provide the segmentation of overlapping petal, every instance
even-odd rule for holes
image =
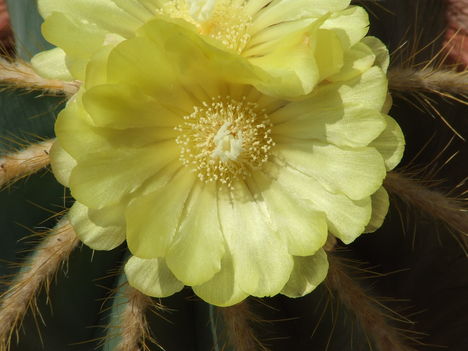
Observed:
[[[396,166],[402,155],[405,140],[396,122],[386,115],[389,101],[385,74],[388,54],[377,39],[361,40],[367,32],[367,15],[347,0],[247,1],[245,7],[252,19],[250,43],[243,48],[253,56],[246,57],[199,33],[197,21],[212,15],[201,8],[190,21],[182,13],[170,19],[161,6],[174,6],[171,1],[134,0],[64,1],[43,0],[42,10],[47,19],[45,29],[67,28],[86,48],[76,48],[60,33],[48,34],[60,47],[54,55],[71,70],[75,78],[85,79],[80,92],[70,100],[56,122],[57,142],[52,151],[52,168],[58,179],[70,188],[76,203],[70,211],[70,219],[82,241],[95,249],[112,249],[125,239],[132,256],[124,267],[130,284],[150,296],[166,297],[189,285],[204,301],[221,306],[233,305],[250,295],[259,297],[283,294],[294,298],[309,293],[324,279],[328,266],[323,247],[329,232],[349,244],[365,231],[375,231],[382,223],[388,208],[388,197],[382,185],[386,172]],[[80,38],[80,28],[84,23],[89,27]],[[112,20],[99,18],[107,10]]]

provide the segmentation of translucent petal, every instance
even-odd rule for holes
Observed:
[[[85,92],[83,99],[84,106],[92,119],[96,126],[120,129],[151,127],[165,127],[173,129],[178,124],[182,122],[181,116],[165,108],[154,98],[144,94],[138,87],[129,84],[98,85]]]
[[[253,173],[253,181],[249,182],[249,187],[253,188],[260,193],[262,198],[266,205],[271,219],[274,224],[279,235],[283,237],[287,243],[288,250],[291,255],[304,256],[312,255],[320,248],[324,245],[328,234],[327,229],[326,216],[323,212],[319,212],[314,209],[310,201],[296,198],[290,194],[276,182],[272,180],[260,172]]]
[[[185,208],[185,211],[173,241],[167,253],[166,258],[167,264],[176,277],[187,285],[199,285],[204,283],[213,277],[221,268],[221,260],[224,254],[224,240],[220,226],[217,207],[217,191],[214,183],[204,184],[198,182],[195,186]]]
[[[359,200],[367,197],[374,193],[381,186],[386,173],[384,162],[382,156],[373,148],[356,148],[350,149],[340,148],[330,144],[314,143],[307,141],[302,142],[296,141],[282,142],[278,142],[276,150],[276,154],[289,165],[303,173],[312,177],[319,181],[325,188],[334,193],[340,192],[346,195],[353,200]]]
[[[85,79],[83,83],[86,89],[89,89],[94,86],[108,83],[107,82],[107,65],[109,56],[114,47],[113,45],[108,45],[95,52],[88,63],[86,67]]]
[[[350,0],[298,0],[292,1],[288,0],[264,1],[248,1],[246,7],[246,11],[254,14],[251,32],[256,32],[262,29],[284,22],[289,22],[302,19],[318,17],[327,12],[339,11],[345,8],[349,5]]]
[[[81,92],[68,102],[66,108],[60,112],[55,125],[55,130],[56,134],[60,140],[62,146],[75,160],[88,159],[89,154],[93,154],[101,152],[117,152],[122,148],[139,148],[166,140],[173,139],[177,136],[177,132],[172,128],[137,128],[122,130],[98,128],[92,126],[92,120],[82,105],[80,98]],[[76,139],[76,135],[81,136]]]
[[[141,4],[139,0],[111,0],[126,13],[130,15],[142,23],[144,23],[149,20],[150,20],[154,13],[148,8]]]
[[[372,50],[376,57],[376,64],[385,72],[387,72],[389,65],[390,60],[388,48],[386,46],[381,40],[372,36],[368,36],[362,39],[362,43],[368,46]]]
[[[65,60],[65,52],[60,48],[55,48],[50,50],[44,51],[37,54],[31,59],[31,63],[34,69],[40,76],[51,79],[54,79],[68,81],[74,80],[66,65]]]
[[[166,180],[166,184],[153,192],[135,199],[129,206],[126,213],[127,227],[127,240],[130,251],[135,255],[142,258],[153,258],[165,256],[168,248],[172,242],[175,233],[183,217],[183,211],[186,206],[186,203],[195,183],[194,175],[186,169],[183,169],[174,175],[173,173],[165,175]]]
[[[385,116],[387,124],[387,128],[369,145],[376,148],[380,152],[384,159],[387,170],[389,171],[395,168],[401,160],[403,156],[405,145],[405,141],[403,133],[400,127],[396,121],[389,116]]]
[[[126,36],[131,36],[136,29],[143,23],[120,8],[111,0],[95,0],[91,1],[87,0],[41,0],[38,2],[40,14],[46,19],[55,12],[59,12],[71,17],[76,21],[80,23],[82,27],[95,27],[108,32],[120,34]],[[56,29],[60,31],[61,27]]]
[[[388,194],[382,186],[379,190],[371,196],[372,206],[372,215],[369,223],[366,227],[364,231],[368,233],[373,232],[380,228],[383,223],[388,211],[389,207],[389,199]]]
[[[121,244],[125,239],[125,227],[121,226],[111,226],[107,227],[99,226],[88,217],[88,208],[79,202],[75,202],[68,213],[68,217],[72,226],[80,240],[89,247],[96,250],[112,250]],[[119,215],[117,212],[115,215]]]
[[[167,266],[164,260],[160,258],[152,259],[143,259],[132,256],[127,262],[125,266],[125,271],[129,284],[146,295],[156,297],[167,297],[183,289],[184,284],[177,280]]]
[[[294,257],[294,267],[289,280],[281,292],[282,294],[292,298],[302,297],[315,289],[325,278],[327,274],[329,264],[328,263],[327,256],[324,250],[320,249],[315,255],[304,257]]]
[[[255,199],[244,183],[235,183],[235,188],[232,192],[226,191],[221,191],[219,201],[220,215],[222,228],[225,239],[233,258],[234,270],[236,281],[240,288],[248,294],[260,297],[267,296],[273,296],[279,293],[289,278],[293,264],[292,256],[287,252],[287,246],[282,238],[275,232],[273,225],[269,222],[262,204],[260,200]],[[232,200],[229,194],[235,196]]]
[[[370,68],[374,64],[376,57],[372,50],[369,47],[362,43],[356,43],[353,47],[346,51],[344,61],[344,65],[340,72],[328,78],[328,80],[333,82],[338,81],[344,81],[352,79],[357,76],[361,74]]]
[[[286,35],[281,36],[278,40],[271,41],[266,45],[258,46],[250,50],[248,54],[252,56],[249,61],[265,70],[270,74],[275,77],[281,85],[288,86],[288,89],[279,87],[277,88],[284,90],[283,97],[308,94],[319,80],[319,72],[316,61],[315,54],[316,33],[318,26],[323,22],[319,21],[315,21],[299,29]]]
[[[317,211],[322,211],[326,213],[329,231],[347,244],[351,242],[361,234],[369,221],[371,216],[371,204],[370,197],[357,201],[351,200],[344,195],[331,193],[325,189],[314,179],[283,165],[279,166],[268,164],[265,170],[273,178],[289,191],[291,195],[300,199],[305,199],[309,200]]]
[[[320,75],[320,81],[326,79],[330,76],[339,72],[342,68],[344,64],[344,51],[338,36],[332,30],[319,29],[317,32],[316,41],[315,56]]]
[[[224,307],[233,305],[238,303],[245,299],[248,295],[248,294],[241,290],[238,285],[234,271],[232,258],[229,252],[226,252],[222,260],[221,269],[214,277],[207,282],[201,285],[193,287],[194,292],[205,301],[213,305]]]
[[[331,84],[323,88],[332,91],[337,88],[344,103],[359,103],[370,109],[374,109],[381,112],[382,110],[387,98],[388,86],[388,82],[385,73],[378,67],[374,66],[359,76],[349,81],[344,82],[338,85]]]
[[[330,97],[324,99],[320,95],[303,101],[293,102],[276,111],[270,116],[273,121],[290,117],[291,118],[283,123],[276,124],[273,128],[273,135],[297,139],[315,139],[322,142],[331,143],[337,146],[346,147],[363,147],[368,145],[379,136],[386,127],[385,118],[377,110],[368,109],[359,104],[352,103],[342,104],[337,95],[335,99]]]
[[[75,79],[83,80],[85,75],[85,65],[91,56],[103,45],[105,38],[105,32],[101,29],[91,25],[84,25],[71,17],[59,12],[53,12],[45,21],[42,26],[42,32],[45,38],[51,43],[61,48],[70,57],[66,61],[67,66]]]
[[[89,154],[86,159],[79,161],[77,166],[73,170],[70,179],[70,187],[74,198],[92,208],[102,208],[118,202],[121,198],[127,194],[138,190],[140,186],[144,184],[147,179],[155,175],[170,163],[177,159],[178,149],[174,141],[168,141],[138,149],[107,150],[93,154]]]
[[[342,11],[334,13],[324,23],[321,28],[333,30],[339,37],[345,49],[349,48],[358,42],[367,34],[369,25],[369,18],[367,13],[363,8],[356,6],[350,6],[350,7]]]
[[[60,183],[65,186],[69,186],[69,180],[71,173],[72,169],[77,165],[76,160],[73,158],[63,149],[58,140],[56,140],[52,146],[49,155],[51,162],[51,166],[53,174]]]

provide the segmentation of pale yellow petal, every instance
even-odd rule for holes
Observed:
[[[279,158],[289,165],[301,172],[314,178],[320,182],[325,188],[334,193],[342,193],[354,200],[359,200],[367,197],[374,193],[381,185],[386,174],[385,164],[382,157],[378,151],[371,147],[359,148],[340,148],[330,144],[325,144],[317,142],[288,140],[280,142],[276,139],[278,143],[275,151]]]
[[[127,227],[127,240],[130,251],[136,256],[143,258],[153,258],[165,256],[183,216],[183,210],[194,185],[195,181],[194,175],[185,168],[174,174],[165,174],[166,184],[153,192],[135,199],[129,206],[126,213]]]
[[[213,277],[221,268],[221,260],[224,254],[224,240],[220,226],[217,207],[217,191],[215,183],[205,184],[197,182],[192,191],[190,198],[187,203],[183,217],[181,220],[176,233],[174,239],[167,252],[166,259],[167,265],[178,279],[188,285],[199,285],[204,283]]]
[[[276,232],[272,224],[268,220],[262,204],[253,198],[251,193],[244,183],[235,183],[235,188],[232,192],[228,191],[221,191],[219,201],[220,219],[225,240],[232,255],[236,282],[243,291],[251,295],[260,297],[267,296],[273,296],[279,293],[289,278],[293,264],[292,256],[287,252],[287,246],[284,240]],[[229,194],[235,197],[231,199]]]
[[[375,110],[365,108],[361,104],[351,103],[344,104],[340,103],[338,94],[335,99],[330,98],[324,99],[320,96],[309,99],[303,101],[293,102],[274,112],[271,116],[272,121],[288,118],[285,122],[276,124],[273,128],[273,135],[283,137],[298,139],[314,139],[322,142],[331,143],[337,146],[344,147],[363,147],[368,145],[379,136],[386,127],[385,119],[382,114]]]
[[[63,49],[67,56],[66,63],[68,68],[75,79],[83,80],[85,76],[85,65],[91,56],[102,46],[105,39],[105,32],[101,29],[94,26],[84,25],[72,17],[59,12],[55,12],[48,17],[42,26],[42,32],[47,41]]]
[[[167,297],[183,289],[184,284],[177,280],[167,266],[164,260],[160,258],[152,259],[142,259],[134,256],[129,259],[125,265],[125,271],[129,284],[146,295],[156,297]]]
[[[351,6],[343,11],[335,12],[329,17],[320,28],[332,30],[339,36],[343,46],[346,49],[352,46],[358,42],[367,34],[369,25],[369,18],[367,12],[362,8],[358,6]]]
[[[304,257],[294,257],[294,267],[289,280],[281,292],[282,294],[292,298],[302,297],[315,289],[325,278],[327,274],[329,266],[326,253],[322,248],[315,255]]]
[[[340,72],[328,78],[328,80],[332,82],[349,80],[361,74],[370,68],[374,64],[376,57],[373,51],[366,45],[362,43],[356,43],[353,47],[346,51],[344,61],[344,65]]]
[[[370,109],[374,109],[381,112],[387,99],[388,85],[388,81],[384,72],[378,67],[374,66],[359,76],[349,81],[344,82],[337,86],[331,84],[323,88],[333,91],[334,89],[338,89],[340,95],[344,103],[359,103]]]
[[[104,227],[97,224],[90,219],[88,213],[88,208],[79,202],[75,202],[68,213],[68,217],[75,232],[79,239],[85,244],[91,248],[97,250],[112,250],[121,244],[125,239],[125,226],[114,226]]]
[[[96,126],[120,129],[151,127],[168,128],[173,129],[178,124],[182,122],[181,116],[165,108],[156,100],[151,96],[146,95],[136,86],[129,84],[107,84],[94,87],[87,91],[83,96],[83,103],[85,108]]]
[[[357,201],[351,200],[344,195],[331,193],[325,189],[314,179],[283,165],[278,166],[269,163],[265,169],[269,175],[277,181],[295,197],[309,200],[317,211],[322,211],[326,213],[329,231],[347,244],[351,242],[361,234],[369,221],[371,216],[371,204],[370,197]]]
[[[58,140],[56,140],[52,146],[49,154],[51,162],[51,166],[53,174],[60,183],[65,186],[69,186],[69,180],[72,170],[77,164],[75,159],[63,149]]]
[[[303,95],[309,93],[318,81],[320,76],[315,55],[316,33],[318,27],[322,21],[315,21],[310,23],[306,21],[306,25],[295,31],[281,37],[280,39],[268,42],[267,46],[263,45],[259,45],[252,49],[248,53],[250,62],[262,68],[275,78],[275,81],[269,84],[278,84],[278,86],[268,88],[266,84],[263,87],[264,91],[267,89],[283,91],[283,97]]]
[[[73,18],[78,23],[83,27],[95,27],[110,33],[117,33],[126,36],[131,36],[134,32],[143,23],[117,6],[114,1],[110,0],[40,0],[38,4],[41,15],[47,19],[55,13],[62,13]]]
[[[375,63],[385,72],[387,72],[389,65],[390,60],[388,48],[386,46],[381,40],[375,37],[371,36],[366,36],[368,37],[363,38],[361,42],[369,47],[373,52],[376,57]]]
[[[368,233],[373,232],[380,228],[383,223],[388,211],[389,207],[389,198],[388,194],[382,186],[379,190],[371,196],[372,206],[372,215],[369,223],[366,227],[364,231]]]
[[[325,213],[316,211],[310,201],[296,198],[290,195],[286,189],[281,187],[277,182],[266,176],[261,172],[255,172],[253,175],[253,181],[249,182],[249,186],[259,192],[269,212],[270,217],[275,226],[277,231],[285,240],[287,244],[289,253],[296,256],[308,256],[313,254],[324,245],[327,238],[327,226]]]
[[[213,305],[224,307],[235,305],[245,299],[249,295],[240,289],[235,275],[232,258],[229,252],[226,252],[221,263],[221,270],[213,276],[214,277],[207,282],[201,285],[192,287],[194,292],[205,301]]]
[[[54,79],[68,81],[74,80],[72,76],[66,65],[65,58],[65,52],[60,48],[55,48],[50,50],[44,51],[37,54],[31,59],[31,63],[34,69],[40,76],[51,79]]]
[[[316,38],[315,57],[320,74],[320,81],[324,80],[340,71],[345,63],[344,58],[344,51],[341,43],[336,33],[330,30],[320,29],[317,32]]]
[[[70,186],[73,197],[91,208],[102,208],[116,203],[120,201],[122,197],[137,190],[144,184],[146,180],[155,175],[170,163],[177,159],[178,149],[174,141],[157,143],[153,145],[138,149],[134,149],[128,148],[120,150],[108,150],[89,155],[86,159],[79,161],[77,165],[73,170],[70,179]]]
[[[389,171],[393,169],[398,165],[401,160],[403,156],[405,145],[405,139],[402,131],[400,127],[396,121],[389,116],[385,116],[387,124],[387,128],[369,145],[374,147],[380,152],[384,159],[387,170]]]

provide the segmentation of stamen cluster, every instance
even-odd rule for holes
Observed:
[[[169,1],[161,8],[159,12],[173,18],[180,18],[196,26],[201,34],[208,36],[218,41],[228,48],[236,51],[241,54],[250,39],[248,29],[252,22],[252,18],[246,14],[243,6],[235,5],[231,4],[226,1],[218,1],[211,6],[197,7],[191,6],[185,1]]]
[[[185,122],[175,128],[181,133],[176,139],[176,143],[181,146],[180,161],[197,173],[199,179],[204,182],[219,182],[230,187],[233,181],[237,178],[245,179],[255,169],[260,169],[269,157],[271,149],[275,144],[271,136],[272,125],[264,110],[260,109],[256,103],[246,101],[245,96],[240,102],[228,97],[219,96],[208,102],[204,102],[199,106],[194,107],[194,111],[189,115],[184,116]]]

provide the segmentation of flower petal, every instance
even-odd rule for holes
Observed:
[[[146,295],[156,297],[167,297],[183,289],[184,284],[177,280],[167,266],[164,259],[160,258],[152,259],[142,259],[134,256],[129,259],[125,265],[125,271],[129,284]]]
[[[176,138],[177,132],[172,128],[135,128],[123,130],[99,128],[92,126],[93,122],[91,118],[84,108],[81,99],[82,92],[79,92],[73,99],[68,102],[66,108],[60,112],[55,125],[55,132],[63,147],[71,156],[77,160],[88,158],[88,155],[103,152],[117,152],[123,148],[139,148],[149,145],[153,145],[158,142]],[[79,138],[75,137],[79,134]]]
[[[340,38],[343,46],[346,49],[352,46],[358,42],[367,34],[369,25],[369,18],[367,12],[362,8],[358,6],[352,6],[342,11],[333,13],[328,20],[325,21],[321,28],[333,30]]]
[[[249,61],[265,70],[276,79],[280,85],[274,88],[284,92],[284,97],[302,95],[309,93],[319,80],[319,72],[314,53],[315,53],[316,33],[318,26],[323,22],[317,20],[313,22],[304,21],[306,25],[295,31],[281,37],[277,40],[270,40],[267,45],[259,45],[245,53],[252,56]]]
[[[224,239],[221,230],[218,218],[217,203],[217,191],[214,183],[204,185],[197,183],[194,188],[190,198],[185,209],[185,213],[180,223],[173,241],[167,252],[166,259],[167,264],[176,277],[187,285],[199,285],[204,283],[213,277],[221,268],[221,260],[224,254]]]
[[[278,143],[276,149],[276,154],[285,162],[301,172],[314,178],[320,182],[325,188],[334,193],[340,192],[355,200],[359,200],[369,196],[377,190],[381,185],[386,174],[386,170],[382,157],[376,149],[370,147],[360,148],[340,148],[333,145],[307,141],[286,141],[279,143],[279,139],[275,139]]]
[[[358,201],[354,201],[343,195],[330,193],[313,178],[305,175],[284,165],[277,166],[270,163],[265,168],[269,175],[277,181],[296,198],[309,200],[317,211],[321,211],[326,212],[329,231],[347,244],[351,242],[361,234],[369,221],[371,216],[371,205],[370,196]]]
[[[385,161],[386,168],[389,171],[395,168],[401,160],[403,156],[405,145],[405,141],[403,133],[400,127],[396,121],[389,116],[384,115],[387,123],[387,128],[369,145],[376,148],[382,155]]]
[[[69,186],[69,180],[72,170],[76,165],[77,163],[75,159],[63,149],[58,140],[55,140],[54,144],[53,144],[49,153],[49,156],[51,160],[51,165],[52,171],[59,183],[65,186]]]
[[[289,280],[281,292],[282,294],[292,298],[302,297],[315,289],[325,278],[327,274],[329,266],[326,253],[322,248],[315,255],[304,257],[294,257],[294,267]]]
[[[277,111],[270,116],[273,121],[287,115],[292,117],[284,123],[276,124],[273,129],[273,135],[290,138],[299,139],[315,139],[327,143],[331,143],[337,146],[344,147],[363,147],[368,145],[379,136],[386,127],[385,118],[378,112],[374,110],[365,108],[360,104],[340,104],[338,96],[334,99],[329,97],[324,100],[319,94],[318,96],[304,101],[292,102]]]
[[[44,51],[37,54],[31,59],[31,63],[34,69],[40,76],[51,79],[55,79],[59,80],[70,81],[74,79],[71,74],[66,65],[65,58],[65,52],[60,48],[55,48],[50,50]]]
[[[94,52],[101,48],[105,39],[105,33],[102,29],[92,26],[84,25],[71,17],[59,12],[53,12],[45,21],[42,26],[42,32],[45,38],[51,43],[61,48],[66,53],[67,57],[66,63],[69,70],[76,79],[83,80],[85,75],[85,65]]]
[[[68,213],[68,217],[73,228],[76,234],[82,242],[91,248],[97,250],[112,250],[121,244],[125,239],[125,227],[121,226],[113,226],[107,227],[99,226],[89,218],[88,212],[88,208],[79,202],[75,202]]]
[[[338,81],[344,81],[349,80],[361,74],[369,69],[374,64],[376,57],[373,51],[366,45],[362,43],[356,43],[353,47],[346,51],[344,61],[344,65],[340,72],[328,78],[328,80],[333,82]]]
[[[83,102],[86,109],[96,126],[122,129],[148,127],[168,127],[172,129],[181,121],[180,116],[166,109],[153,98],[144,94],[138,87],[128,84],[115,84],[111,85],[107,84],[94,87],[84,93]]]
[[[332,12],[345,9],[349,4],[350,0],[297,0],[293,1],[287,0],[265,1],[247,1],[246,8],[247,12],[254,14],[251,31],[254,33],[262,29],[277,25],[283,22],[289,22],[314,17],[318,17],[323,15],[327,12]]]
[[[59,12],[71,17],[83,27],[95,27],[111,33],[115,33],[126,36],[130,36],[142,23],[133,17],[128,13],[119,8],[112,0],[95,0],[91,1],[87,0],[39,0],[39,10],[42,16],[47,19],[55,13]]]
[[[341,70],[344,64],[344,51],[338,36],[331,30],[320,29],[317,31],[316,40],[315,55],[316,61],[320,74],[320,81],[328,78],[328,77],[337,73]]]
[[[245,299],[248,295],[248,294],[241,290],[238,285],[234,271],[232,258],[229,252],[226,252],[222,260],[221,267],[222,267],[220,271],[214,275],[214,277],[207,282],[201,285],[192,287],[194,292],[205,301],[213,305],[224,307],[233,305],[238,303]]]
[[[255,172],[253,176],[254,182],[249,182],[249,185],[260,192],[268,210],[271,219],[275,225],[278,233],[283,237],[287,243],[289,254],[299,256],[308,256],[313,254],[326,243],[327,235],[327,228],[326,217],[323,212],[316,211],[308,200],[303,200],[293,197],[283,188],[277,183],[260,172]]]
[[[361,42],[369,47],[373,52],[376,57],[376,64],[385,72],[387,72],[389,65],[390,60],[388,48],[386,46],[381,40],[375,37],[371,36],[366,36],[368,37],[363,38]]]
[[[380,228],[383,223],[388,211],[389,207],[389,199],[388,194],[384,188],[385,187],[381,187],[378,191],[371,196],[372,206],[372,215],[370,221],[366,227],[365,230],[366,233],[370,233],[375,231]]]
[[[287,246],[282,238],[275,231],[271,223],[269,223],[261,204],[251,193],[244,183],[239,182],[233,185],[235,189],[231,192],[225,189],[220,189],[219,200],[220,219],[224,236],[233,258],[234,270],[236,281],[240,288],[248,294],[260,297],[267,296],[273,296],[279,293],[288,279],[292,270],[293,262],[291,255],[287,251]],[[236,196],[231,200],[231,195]]]
[[[102,208],[117,203],[124,195],[136,191],[144,184],[147,179],[156,174],[170,163],[177,159],[177,154],[178,150],[175,141],[171,141],[158,143],[154,145],[138,149],[134,149],[128,148],[120,150],[109,150],[87,155],[87,158],[78,162],[77,166],[73,170],[70,179],[70,186],[73,197],[91,208]]]
[[[183,169],[175,174],[173,173],[165,174],[166,181],[156,190],[146,195],[137,197],[129,206],[126,213],[127,227],[127,240],[130,251],[136,256],[143,258],[153,258],[165,256],[175,234],[181,220],[186,203],[194,185],[195,181],[194,175],[185,169]]]
[[[359,76],[349,81],[341,83],[339,87],[335,86],[332,84],[328,85],[325,89],[332,91],[338,89],[340,95],[344,103],[359,103],[370,109],[374,109],[381,112],[382,110],[387,98],[388,86],[388,81],[384,72],[378,67],[374,66]]]

